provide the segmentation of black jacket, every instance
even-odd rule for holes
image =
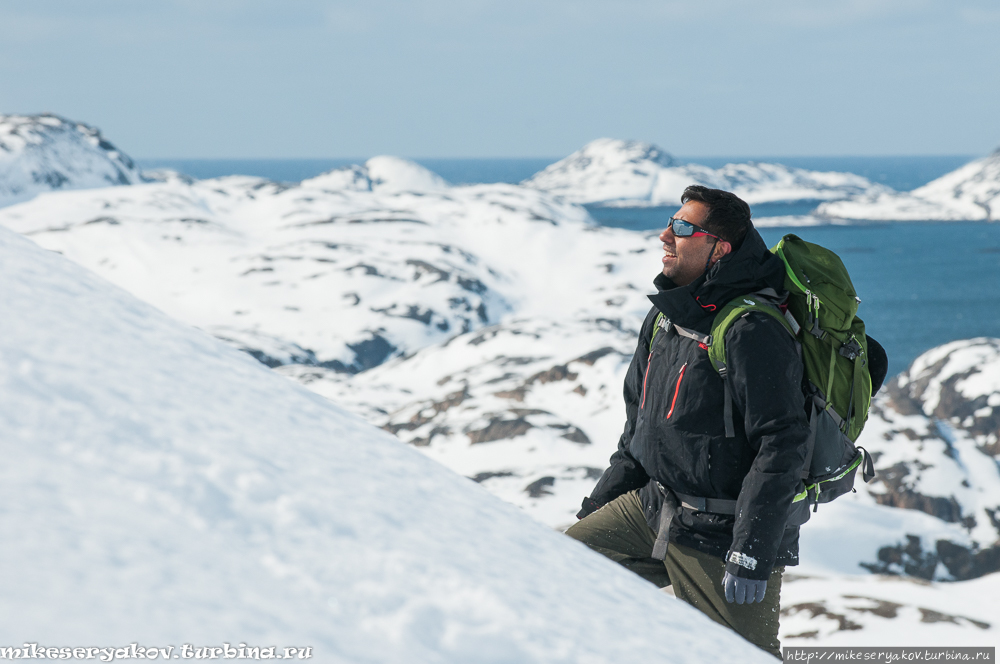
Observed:
[[[683,510],[671,523],[670,540],[728,560],[727,571],[744,578],[767,579],[774,565],[798,564],[798,527],[785,525],[792,499],[802,488],[801,476],[806,460],[809,429],[802,390],[803,367],[795,341],[776,319],[754,312],[734,322],[726,337],[729,383],[733,400],[735,437],[726,439],[723,416],[725,384],[708,359],[707,347],[670,329],[660,330],[651,346],[655,319],[660,311],[671,323],[708,335],[716,312],[735,297],[770,287],[783,293],[784,263],[768,251],[760,235],[752,228],[738,250],[722,259],[705,274],[687,287],[677,287],[662,274],[654,281],[660,292],[649,297],[654,306],[646,316],[624,386],[627,422],[610,465],[591,494],[592,503],[602,505],[631,490],[639,489],[650,527],[656,530],[663,498],[656,481],[676,492],[699,497],[738,500],[736,517]]]

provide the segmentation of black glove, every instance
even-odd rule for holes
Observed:
[[[598,503],[589,497],[585,497],[582,502],[582,507],[576,516],[578,519],[582,519],[599,509],[602,505]]]
[[[744,579],[726,572],[722,581],[727,602],[741,604],[747,603],[762,602],[766,591],[767,584],[767,580],[758,580]]]

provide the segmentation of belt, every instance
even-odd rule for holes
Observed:
[[[695,511],[727,515],[736,515],[736,500],[697,497],[679,493],[668,489],[658,482],[654,482],[665,499],[660,514],[656,540],[650,557],[661,561],[665,559],[669,543],[669,530],[673,518],[679,511],[682,506]]]

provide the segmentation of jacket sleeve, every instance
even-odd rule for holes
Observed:
[[[629,449],[635,429],[648,360],[653,328],[658,312],[654,306],[648,313],[640,331],[638,344],[624,382],[624,397],[626,409],[626,420],[623,432],[619,440],[617,451],[611,456],[609,468],[603,474],[591,494],[592,503],[601,506],[630,491],[643,486],[649,482],[649,478],[642,466],[631,454]]]
[[[805,397],[802,391],[803,367],[797,342],[779,322],[764,314],[751,314],[735,323],[726,340],[727,355],[735,418],[741,413],[747,439],[755,452],[755,458],[738,495],[733,545],[727,556],[726,571],[743,578],[760,580],[769,578],[782,539],[789,510],[800,483],[807,456],[809,427],[804,408]]]

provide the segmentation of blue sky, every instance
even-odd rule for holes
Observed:
[[[414,157],[563,156],[601,135],[652,141],[674,154],[708,156],[985,154],[1000,145],[1000,4],[993,0],[682,0],[429,0],[425,2],[282,0],[14,0],[0,4],[0,113],[53,112],[99,126],[111,140],[135,157],[362,157],[383,153]]]

